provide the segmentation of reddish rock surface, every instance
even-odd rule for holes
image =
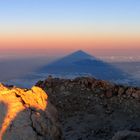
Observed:
[[[61,121],[63,125],[63,132],[66,140],[111,140],[112,138],[116,140],[122,140],[125,135],[123,132],[121,139],[117,138],[119,134],[116,133],[124,130],[131,131],[133,136],[135,137],[133,134],[140,132],[140,93],[140,88],[136,87],[131,87],[113,84],[106,81],[99,80],[89,77],[82,77],[71,80],[72,79],[60,79],[51,77],[51,79],[43,81],[39,81],[36,85],[44,89],[48,94],[50,100],[56,107],[61,116]],[[129,140],[129,133],[126,140]]]

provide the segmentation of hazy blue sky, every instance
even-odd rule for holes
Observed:
[[[89,23],[100,22],[116,22],[120,23],[125,22],[136,23],[136,24],[140,23],[140,1],[138,0],[1,0],[0,3],[0,11],[1,23],[5,23],[8,22],[16,24],[21,23],[41,23],[39,24],[46,22],[75,22],[77,21],[86,23],[91,22]]]
[[[119,49],[125,49],[128,54],[132,52],[132,51],[137,52],[140,48],[140,0],[1,0],[0,3],[0,51],[3,52],[9,53],[13,51],[22,52],[21,50],[29,49],[31,52],[39,49],[43,53],[45,49],[48,53],[53,51],[56,53],[60,51],[64,53],[70,51],[78,49],[83,49],[90,52],[94,54],[94,50],[100,49],[101,50],[111,49],[115,51]]]

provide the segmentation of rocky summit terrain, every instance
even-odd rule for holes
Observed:
[[[48,101],[48,97],[46,93],[41,89],[41,88],[33,86],[31,90],[26,89],[22,89],[11,86],[12,87],[7,87],[1,84],[0,85],[0,140],[61,140],[62,134],[60,129],[60,125],[58,119],[58,115],[56,110],[52,104]]]
[[[35,85],[40,87],[45,90],[48,94],[49,99],[51,103],[55,105],[59,113],[63,127],[63,133],[65,140],[140,140],[140,88],[135,87],[131,87],[113,84],[106,81],[99,80],[89,77],[82,77],[73,79],[73,80],[69,79],[65,79],[53,78],[50,75],[45,81],[40,81]]]

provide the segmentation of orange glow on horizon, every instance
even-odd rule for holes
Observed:
[[[100,46],[100,49],[115,49],[115,48],[119,49],[124,48],[128,48],[128,49],[132,47],[135,48],[139,48],[140,46],[140,38],[137,36],[129,36],[111,35],[113,34],[107,35],[93,35],[89,34],[85,35],[80,35],[76,34],[72,36],[73,35],[43,35],[35,35],[28,34],[30,35],[15,35],[11,36],[11,35],[0,36],[1,40],[0,41],[0,50],[9,49],[39,49],[43,48],[42,49],[48,48],[46,49],[55,49],[60,48],[62,49],[66,47],[69,48],[75,48],[75,46],[78,47],[82,48],[86,47],[89,48],[93,47],[98,49]]]

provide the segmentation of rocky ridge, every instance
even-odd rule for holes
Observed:
[[[48,97],[46,93],[40,88],[35,86],[30,90],[26,89],[22,89],[15,87],[7,87],[1,84],[0,85],[0,140],[60,140],[62,135],[61,136],[61,132],[60,125],[58,119],[58,115],[56,110],[54,106],[48,101]]]
[[[73,80],[69,79],[65,79],[53,78],[50,76],[44,81],[39,81],[36,85],[47,91],[50,101],[55,105],[59,112],[61,116],[61,121],[63,125],[63,132],[66,140],[122,140],[126,137],[126,140],[140,140],[139,133],[140,135],[140,88],[136,87],[125,86],[113,84],[106,81],[99,80],[89,77],[82,77],[73,79]]]

